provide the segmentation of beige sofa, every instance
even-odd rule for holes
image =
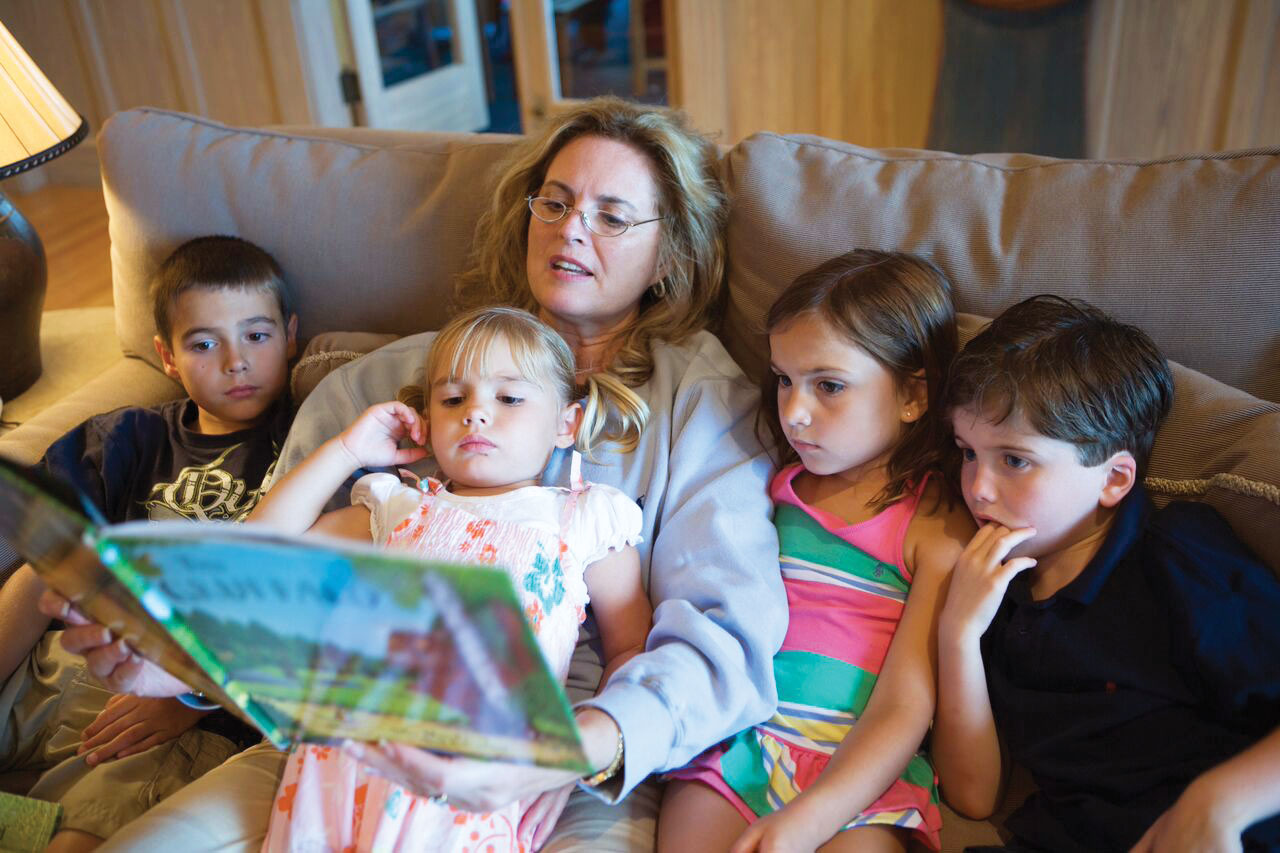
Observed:
[[[961,156],[912,150],[869,150],[819,138],[760,134],[730,149],[722,160],[731,199],[729,286],[722,338],[746,370],[759,370],[765,356],[757,326],[774,295],[800,272],[853,246],[904,249],[928,255],[954,278],[961,310],[988,317],[1021,298],[1045,291],[1084,298],[1147,329],[1179,366],[1175,411],[1157,442],[1148,483],[1159,499],[1180,495],[1210,501],[1224,513],[1248,543],[1280,572],[1280,149],[1140,162],[1061,161],[1024,155]],[[303,336],[343,330],[403,334],[437,327],[446,316],[451,279],[465,265],[475,222],[510,137],[315,129],[248,130],[156,110],[133,110],[113,117],[98,136],[110,229],[117,330],[126,359],[77,392],[0,440],[0,453],[34,461],[53,439],[91,414],[119,406],[154,404],[181,393],[156,367],[145,282],[162,258],[181,241],[205,233],[235,233],[263,245],[282,263],[297,295]],[[996,837],[991,826],[949,817],[944,837],[948,848]],[[321,339],[321,348],[349,348],[351,339]]]

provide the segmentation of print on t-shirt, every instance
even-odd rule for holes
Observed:
[[[200,521],[243,521],[255,507],[262,494],[262,488],[249,489],[245,480],[237,477],[223,467],[228,457],[244,444],[240,443],[228,448],[216,458],[204,465],[182,467],[173,482],[159,482],[154,485],[145,504],[149,518],[155,520],[179,518]],[[269,482],[276,464],[273,460],[261,482]]]

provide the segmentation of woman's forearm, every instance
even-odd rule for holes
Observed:
[[[336,437],[327,441],[273,486],[263,497],[248,518],[246,522],[267,525],[282,532],[298,534],[306,531],[316,522],[331,496],[360,465]]]
[[[584,750],[589,764],[593,771],[598,771],[608,766],[613,760],[616,753],[620,729],[615,720],[608,714],[595,708],[581,708],[575,716]]]
[[[1239,833],[1254,823],[1280,813],[1280,728],[1242,752],[1207,771],[1191,783],[1187,790],[1203,788],[1209,792],[1205,797],[1210,809],[1221,813],[1221,818]]]

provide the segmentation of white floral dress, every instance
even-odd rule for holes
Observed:
[[[432,559],[507,566],[528,620],[552,672],[564,681],[589,599],[584,578],[585,568],[611,551],[639,542],[642,512],[633,501],[611,486],[593,485],[577,490],[532,486],[493,496],[473,497],[450,494],[439,481],[426,480],[420,488],[404,484],[390,474],[372,474],[360,479],[352,491],[352,502],[370,509],[373,541]],[[413,795],[384,778],[370,773],[343,751],[328,746],[301,745],[290,754],[274,805],[263,851],[524,851],[516,835],[521,813],[518,803],[488,814],[472,814]]]

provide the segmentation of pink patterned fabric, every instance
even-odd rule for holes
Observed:
[[[437,481],[425,481],[425,491],[403,484],[387,473],[363,477],[352,492],[352,502],[370,508],[373,541],[428,558],[504,566],[510,572],[527,617],[551,670],[564,679],[588,602],[584,568],[613,550],[639,541],[641,510],[627,497],[611,487],[594,485],[581,492],[530,486],[501,495],[478,498],[452,495]],[[522,811],[518,803],[489,814],[472,814],[410,794],[389,780],[370,773],[341,749],[305,744],[290,754],[273,809],[264,851],[330,850],[335,851],[525,851],[517,832]]]

